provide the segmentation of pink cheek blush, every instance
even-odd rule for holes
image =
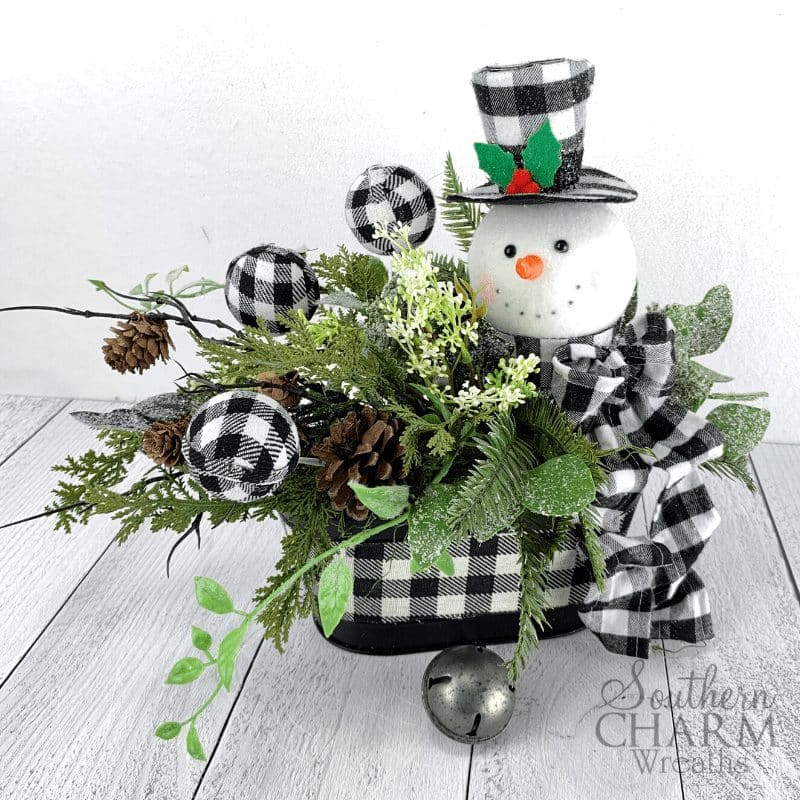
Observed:
[[[485,273],[477,277],[477,281],[473,286],[479,300],[489,305],[496,299],[496,289],[495,282],[491,274]]]

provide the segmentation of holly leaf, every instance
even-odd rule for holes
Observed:
[[[583,510],[594,500],[596,491],[595,484],[590,470],[578,456],[568,454],[550,459],[529,472],[523,496],[523,503],[530,511],[547,516],[567,516]]]
[[[180,723],[175,721],[169,721],[158,726],[155,731],[155,735],[162,740],[169,740],[175,738],[180,732],[182,727]]]
[[[195,589],[197,602],[203,608],[218,614],[227,614],[233,612],[234,608],[232,599],[225,589],[217,582],[212,579],[205,577],[195,577]]]
[[[203,750],[196,727],[194,722],[192,722],[188,731],[186,741],[186,746],[188,754],[193,758],[200,761],[205,761],[206,757]]]
[[[513,155],[497,144],[475,143],[474,147],[478,157],[479,167],[486,172],[491,181],[505,189],[511,181],[516,167]]]
[[[445,484],[431,484],[409,511],[408,530],[408,542],[412,557],[412,574],[429,568],[434,565],[442,567],[439,562],[453,538],[453,531],[448,522],[447,510],[457,491],[457,487]],[[447,567],[447,561],[445,557],[440,563]]]
[[[318,600],[320,619],[325,637],[329,637],[339,623],[345,612],[349,600],[353,592],[354,584],[354,578],[352,570],[344,560],[337,558],[329,563],[323,571],[319,579]]]
[[[554,183],[555,173],[561,165],[561,144],[553,133],[548,119],[530,136],[526,145],[522,152],[523,161],[526,169],[530,172],[534,180],[543,188],[551,187]]]
[[[180,685],[189,683],[197,679],[202,673],[204,669],[204,665],[202,661],[195,657],[186,657],[176,662],[170,671],[166,680],[166,684],[171,685]]]
[[[732,301],[730,291],[726,285],[719,285],[709,289],[701,302],[695,305],[670,304],[665,307],[664,312],[674,324],[676,331],[676,357],[679,362],[687,358],[710,353],[716,351],[724,341],[732,324],[733,314]]]
[[[197,626],[192,626],[191,633],[192,642],[195,647],[201,651],[205,652],[205,651],[209,650],[212,644],[212,638],[210,634]]]
[[[764,409],[737,403],[728,403],[716,407],[706,415],[706,419],[721,431],[724,438],[724,452],[726,457],[744,459],[762,439],[766,432],[770,419],[770,412]]]
[[[392,519],[400,515],[407,508],[409,500],[409,487],[404,485],[368,487],[351,479],[348,484],[362,504],[381,519]]]
[[[226,690],[230,690],[235,669],[236,660],[245,636],[245,630],[241,627],[237,627],[229,632],[222,640],[220,644],[217,660],[217,669],[220,680]]]

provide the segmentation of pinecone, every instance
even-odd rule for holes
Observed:
[[[335,510],[344,512],[352,519],[363,522],[370,512],[357,498],[347,482],[354,480],[367,486],[390,485],[401,483],[406,474],[403,468],[403,449],[399,442],[400,422],[385,411],[380,413],[370,407],[365,407],[357,411],[351,411],[343,418],[330,425],[330,435],[311,448],[311,454],[321,459],[325,463],[317,475],[316,481],[318,489],[327,491]]]
[[[155,421],[144,433],[142,451],[156,463],[169,467],[175,466],[183,461],[181,449],[182,441],[189,423],[191,416],[187,415],[178,419],[169,421]]]
[[[257,391],[273,399],[282,405],[284,408],[289,409],[296,407],[300,402],[302,398],[300,394],[282,387],[288,384],[298,385],[299,373],[295,369],[285,375],[281,375],[275,371],[271,370],[270,371],[259,373],[255,379],[259,382],[273,384],[273,387],[266,387],[258,388]]]
[[[104,339],[102,350],[105,361],[111,368],[121,373],[132,372],[141,373],[155,364],[158,358],[165,362],[169,359],[169,348],[175,346],[170,336],[166,320],[159,319],[141,312],[133,312],[127,320],[123,320],[110,330],[115,336]]]

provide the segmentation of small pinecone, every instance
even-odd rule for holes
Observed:
[[[154,365],[159,358],[166,363],[169,357],[169,348],[175,346],[170,336],[166,320],[157,319],[140,312],[134,312],[129,318],[118,323],[110,330],[115,336],[104,339],[103,351],[105,362],[113,369],[121,373],[136,372],[140,374]]]
[[[365,407],[357,411],[351,411],[343,418],[331,424],[329,436],[311,448],[311,454],[321,459],[325,463],[317,475],[317,487],[327,492],[336,511],[344,511],[352,519],[363,522],[370,512],[357,498],[347,483],[352,479],[367,486],[391,485],[401,483],[406,474],[403,468],[403,449],[399,442],[400,422],[385,411],[380,413],[370,407]]]
[[[273,399],[282,405],[285,409],[291,409],[297,406],[301,400],[301,395],[283,387],[287,385],[298,385],[299,373],[295,369],[284,375],[271,370],[270,371],[259,373],[255,379],[259,382],[273,384],[273,387],[266,387],[258,388],[257,391]]]
[[[182,442],[191,417],[187,415],[179,419],[168,421],[156,421],[144,432],[142,449],[144,453],[156,463],[168,467],[172,467],[182,463],[183,459],[181,448]]]

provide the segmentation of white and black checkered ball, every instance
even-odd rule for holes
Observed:
[[[389,255],[392,250],[391,243],[385,239],[374,240],[375,223],[382,220],[390,227],[395,224],[408,226],[410,230],[409,242],[413,245],[419,245],[427,239],[433,230],[436,214],[434,195],[426,182],[415,171],[400,165],[377,164],[370,167],[357,178],[348,192],[345,205],[347,223],[354,235],[365,248],[380,255]]]
[[[232,261],[227,272],[225,286],[225,296],[229,309],[239,322],[255,328],[260,318],[272,333],[279,333],[285,330],[285,325],[279,320],[290,311],[301,310],[309,319],[316,310],[320,295],[318,278],[299,253],[271,244],[254,247]]]
[[[213,397],[200,407],[190,421],[182,446],[182,451],[191,475],[212,497],[240,502],[250,502],[272,494],[297,465],[300,454],[300,442],[297,428],[290,414],[275,400],[259,393],[246,391],[229,391]]]

